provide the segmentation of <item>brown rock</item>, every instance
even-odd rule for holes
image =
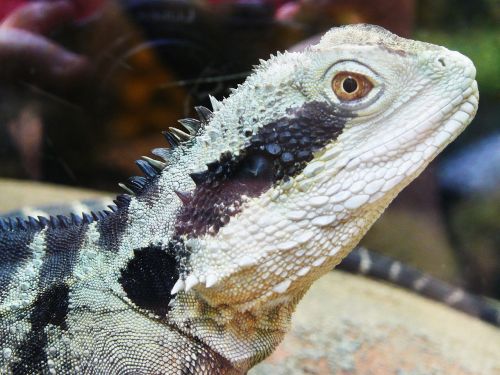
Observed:
[[[300,303],[293,318],[292,329],[278,349],[264,362],[250,371],[250,375],[312,374],[361,375],[411,374],[416,375],[440,374],[447,375],[489,375],[500,374],[500,330],[442,305],[389,285],[336,271],[328,274],[316,282]]]

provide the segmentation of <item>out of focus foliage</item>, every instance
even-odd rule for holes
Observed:
[[[490,27],[478,29],[464,29],[458,32],[448,33],[445,31],[437,31],[419,30],[416,34],[416,39],[424,40],[436,44],[443,45],[452,50],[458,50],[472,59],[477,69],[477,79],[482,95],[499,95],[500,91],[500,60],[500,28]]]
[[[468,28],[476,26],[494,26],[499,24],[500,20],[500,2],[497,0],[420,0],[416,2],[417,10],[418,25],[421,27],[435,29],[452,31],[463,28]]]
[[[461,200],[453,207],[450,213],[450,227],[453,231],[453,239],[456,245],[455,249],[461,252],[460,257],[466,262],[465,275],[468,280],[468,285],[477,292],[484,293],[496,297],[500,296],[500,259],[499,255],[500,239],[500,192],[496,192],[486,196],[475,196],[467,200]]]
[[[500,39],[500,0],[460,0],[456,1],[448,0],[422,0],[417,2],[417,31],[414,38],[437,44],[443,45],[451,49],[458,50],[471,58],[477,67],[477,79],[482,95],[489,95],[498,97],[500,92]]]

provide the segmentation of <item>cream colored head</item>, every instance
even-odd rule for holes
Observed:
[[[211,305],[228,304],[245,309],[264,304],[274,305],[301,295],[315,279],[338,263],[355,245],[399,191],[415,178],[440,151],[459,134],[472,119],[477,108],[478,96],[474,65],[465,56],[441,47],[400,38],[379,27],[364,24],[331,29],[318,44],[300,53],[283,54],[262,63],[234,95],[220,103],[203,138],[211,131],[222,135],[216,148],[197,144],[202,164],[218,159],[222,152],[229,151],[238,168],[258,160],[274,176],[262,190],[243,194],[238,201],[238,206],[223,224],[194,238],[186,238],[190,253],[185,281]],[[287,131],[298,127],[302,138],[310,140],[293,151],[291,165],[282,160],[287,149],[280,137]],[[300,147],[312,151],[308,158],[299,161]],[[279,149],[267,150],[268,145],[279,145]],[[245,175],[247,185],[253,184],[251,178]]]

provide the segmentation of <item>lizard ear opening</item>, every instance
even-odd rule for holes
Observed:
[[[344,101],[350,101],[354,100],[359,99],[366,96],[370,92],[373,87],[372,82],[368,78],[363,75],[353,72],[343,71],[336,74],[332,80],[332,88],[335,94],[339,100]]]

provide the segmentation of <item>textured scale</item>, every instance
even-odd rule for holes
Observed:
[[[110,211],[95,211],[77,215],[0,221],[0,372],[18,374],[241,374],[270,354],[283,338],[296,304],[313,282],[344,258],[396,195],[471,121],[477,108],[478,96],[474,66],[466,57],[438,46],[398,38],[377,26],[361,25],[332,29],[318,44],[303,52],[278,54],[257,66],[254,73],[227,98],[219,102],[212,98],[213,113],[204,107],[196,107],[199,118],[179,120],[184,129],[171,128],[163,133],[170,147],[152,151],[163,161],[145,157],[136,162],[143,175],[131,177],[123,186],[127,194],[119,195]],[[370,91],[353,101],[342,100],[334,91],[331,79],[348,71],[370,81]]]

